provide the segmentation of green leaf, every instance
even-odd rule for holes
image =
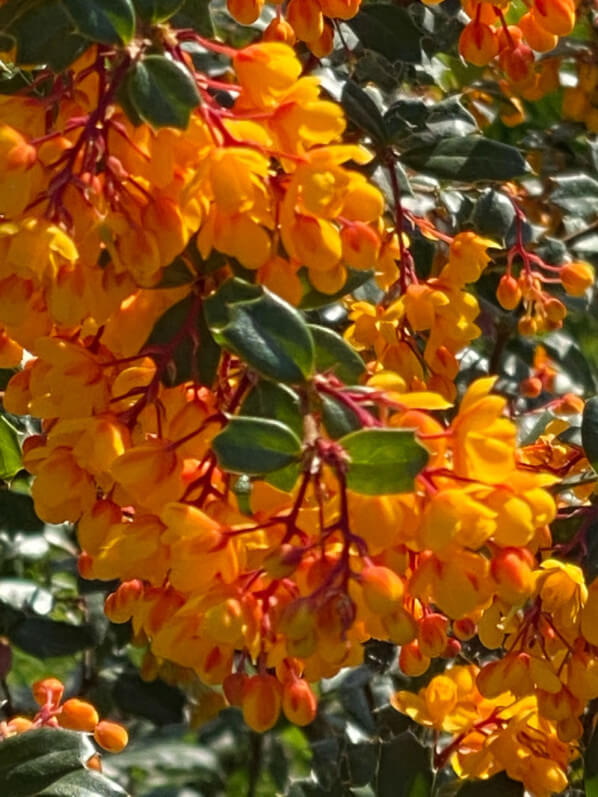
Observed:
[[[144,682],[139,675],[131,673],[123,673],[117,679],[113,689],[113,697],[118,706],[124,711],[139,717],[143,717],[158,725],[170,725],[182,722],[185,697],[179,688],[169,685],[160,679],[150,682]]]
[[[428,750],[420,744],[411,732],[405,731],[387,743],[382,744],[380,752],[376,793],[377,797],[429,797],[432,791],[433,774],[431,770]]]
[[[347,385],[356,384],[365,372],[365,364],[363,360],[355,350],[347,344],[343,338],[335,332],[325,327],[310,324],[309,328],[313,337],[316,349],[316,369],[320,372],[330,371]]]
[[[63,777],[39,793],[40,797],[127,797],[127,793],[115,782],[96,771],[86,769],[72,772]]]
[[[486,780],[472,780],[467,782],[461,787],[457,793],[458,797],[521,797],[524,792],[522,784],[509,778],[504,771]]]
[[[369,134],[375,144],[382,147],[387,141],[387,132],[381,112],[368,94],[353,81],[347,80],[343,87],[341,98],[341,104],[348,119],[360,129]]]
[[[229,472],[259,475],[272,472],[298,461],[302,452],[301,440],[289,427],[279,421],[239,416],[231,418],[225,429],[214,438],[212,446],[221,467]]]
[[[191,283],[196,279],[197,275],[193,273],[184,257],[178,255],[173,262],[164,269],[161,280],[151,288],[158,289],[172,288]]]
[[[406,492],[413,489],[414,479],[428,461],[428,452],[416,441],[412,432],[406,430],[373,428],[360,430],[345,436],[338,441],[350,458],[350,462],[347,477],[347,487],[359,493],[369,495],[379,495]]]
[[[192,110],[199,104],[200,98],[196,85],[187,67],[162,55],[148,55],[134,65],[128,75],[127,82],[128,95],[135,110],[139,116],[154,127],[172,126],[183,129],[187,127]]]
[[[21,451],[16,430],[12,426],[5,417],[0,415],[0,479],[5,481],[10,479],[15,476],[22,466],[21,461]]]
[[[62,0],[75,25],[78,33],[95,42],[111,45],[126,44],[132,39],[135,31],[135,11],[131,0],[111,0],[107,2],[103,0]]]
[[[415,169],[443,178],[453,178],[461,181],[494,180],[504,181],[525,174],[528,169],[526,162],[519,150],[511,146],[479,136],[445,138],[436,143],[412,148],[402,154],[402,162]]]
[[[213,37],[215,33],[214,26],[210,9],[210,0],[185,0],[180,10],[172,21],[173,26],[181,28],[186,27],[192,28],[204,37]]]
[[[359,39],[364,47],[384,55],[389,60],[393,62],[398,61],[409,63],[420,63],[422,58],[421,43],[422,33],[405,9],[380,3],[363,6],[358,14],[347,22]]]
[[[511,240],[515,226],[515,212],[512,201],[505,195],[496,189],[489,188],[480,196],[473,210],[472,223],[479,234],[490,237],[504,244]]]
[[[20,647],[23,651],[39,658],[46,658],[71,655],[94,646],[96,642],[92,627],[88,625],[82,625],[78,626],[44,617],[27,617],[9,629],[8,635],[12,643]]]
[[[42,4],[28,5],[25,11],[15,18],[6,31],[15,39],[17,49],[16,64],[33,65],[47,64],[56,71],[62,71],[89,46],[89,42],[74,32],[72,20],[59,0],[48,0]]]
[[[550,200],[568,213],[577,218],[585,219],[589,221],[595,219],[598,202],[598,181],[584,173],[577,173],[553,178],[555,186],[550,195]]]
[[[195,296],[189,295],[168,309],[156,322],[145,344],[152,356],[151,347],[169,344],[179,335],[179,338],[172,354],[172,358],[163,376],[163,382],[170,387],[194,379],[204,386],[212,387],[220,357],[220,347],[214,340],[206,324],[204,303],[194,311]],[[185,327],[187,332],[183,334]]]
[[[184,0],[134,0],[135,7],[137,12],[142,18],[154,23],[166,21],[175,14],[183,4]]]
[[[582,418],[581,433],[583,449],[590,463],[596,472],[598,469],[598,396],[594,396],[587,401],[585,405]]]
[[[93,747],[84,734],[60,729],[40,728],[6,739],[0,743],[0,793],[14,797],[32,797],[70,773],[84,768],[84,763],[95,751]]]
[[[322,410],[322,420],[327,432],[331,438],[336,439],[357,430],[361,428],[361,422],[354,412],[346,404],[334,397],[326,394],[321,394]]]
[[[272,472],[265,477],[264,481],[285,492],[291,492],[301,474],[302,468],[301,463],[293,463],[281,469]]]
[[[31,532],[40,531],[44,528],[44,523],[36,516],[32,498],[28,495],[11,490],[4,489],[0,491],[0,530]]]
[[[212,310],[208,306],[207,318],[212,333],[217,342],[240,357],[253,369],[267,378],[286,383],[302,383],[313,374],[315,363],[315,352],[313,339],[310,330],[298,311],[278,297],[262,288],[258,297],[247,300],[241,296],[237,301],[233,290],[232,301],[213,305]],[[231,291],[234,286],[228,286],[227,291]],[[214,318],[220,312],[220,319]],[[243,288],[241,294],[246,293]]]
[[[240,416],[247,416],[274,419],[281,422],[290,427],[300,439],[303,434],[303,417],[300,411],[299,397],[295,391],[284,385],[267,380],[260,380],[248,393],[240,408]]]

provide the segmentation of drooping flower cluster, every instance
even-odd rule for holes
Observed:
[[[41,709],[31,718],[19,715],[0,722],[0,741],[28,731],[44,727],[61,728],[93,734],[94,739],[101,749],[114,753],[122,751],[128,743],[128,735],[126,729],[120,724],[106,720],[101,720],[95,707],[89,702],[74,697],[63,701],[64,685],[58,679],[50,677],[36,682],[32,687],[33,697]],[[93,755],[86,764],[89,768],[101,770],[101,762],[98,755]]]
[[[312,722],[318,707],[312,684],[362,660],[364,642],[373,636],[401,646],[398,662],[405,675],[423,675],[434,658],[452,659],[476,633],[486,649],[506,648],[506,656],[476,669],[455,667],[431,682],[421,696],[398,696],[395,705],[423,723],[457,735],[440,757],[466,776],[485,777],[503,769],[539,796],[561,787],[580,732],[578,717],[598,692],[595,682],[596,587],[586,587],[580,569],[555,558],[549,526],[558,511],[551,489],[564,474],[586,462],[548,431],[535,445],[522,449],[493,377],[474,380],[459,399],[455,383],[461,352],[480,334],[478,302],[466,286],[479,280],[499,244],[467,230],[451,238],[402,209],[395,191],[394,224],[388,220],[381,191],[358,168],[372,159],[365,147],[340,141],[346,123],[338,104],[322,98],[318,79],[302,75],[302,64],[286,43],[268,41],[236,51],[188,32],[158,29],[173,68],[193,78],[198,104],[179,127],[135,124],[117,98],[131,66],[131,51],[92,46],[41,96],[31,93],[0,101],[0,366],[17,365],[24,349],[34,355],[11,380],[3,398],[7,411],[41,418],[41,431],[24,442],[24,466],[35,476],[32,489],[37,514],[48,523],[77,522],[81,576],[121,583],[106,600],[106,614],[115,622],[132,621],[136,642],[147,647],[142,674],[149,679],[168,668],[182,681],[198,678],[215,691],[201,693],[198,721],[225,704],[239,705],[252,728],[267,731],[282,712],[299,726]],[[372,272],[385,296],[378,304],[344,298],[351,322],[345,333],[360,384],[345,384],[330,361],[316,364],[303,381],[260,379],[289,342],[273,322],[261,369],[248,367],[239,353],[241,340],[224,334],[231,317],[247,317],[261,285],[296,307],[310,290],[330,298],[342,293],[352,272]],[[218,442],[263,382],[283,395],[294,478],[267,479],[249,450],[240,469],[225,469]],[[570,295],[583,294],[594,278],[584,262],[552,267],[525,249],[519,236],[498,287],[498,300],[508,310],[523,302],[522,333],[559,328],[565,307],[543,288],[557,277]],[[392,461],[389,486],[354,485],[348,445],[356,431],[403,431],[413,461]],[[315,53],[330,29],[324,17],[345,18],[357,11],[358,2],[289,2],[286,17]],[[99,729],[93,707],[71,700],[60,706],[59,689],[46,685],[42,720]],[[231,59],[230,83],[195,70],[183,45],[190,40]],[[438,247],[437,270],[422,281],[409,249],[408,227],[419,227]],[[223,346],[208,377],[200,374],[200,359],[216,337]],[[229,3],[241,22],[255,19],[263,3]],[[503,18],[490,4],[475,4],[473,27],[485,31],[481,8]],[[265,347],[256,325],[245,324],[243,338]],[[538,359],[540,390],[550,382],[549,364]],[[153,336],[165,317],[173,322],[163,335]],[[246,302],[225,293],[232,283]],[[301,318],[286,304],[287,318]]]

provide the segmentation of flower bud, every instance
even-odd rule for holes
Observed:
[[[128,734],[125,728],[120,724],[104,720],[96,725],[94,732],[94,738],[98,745],[109,752],[117,753],[123,750],[128,743]]]
[[[58,706],[62,698],[64,691],[64,685],[58,679],[50,677],[35,682],[32,687],[33,696],[38,705],[43,706],[48,704],[54,707]]]
[[[302,679],[298,679],[285,682],[283,687],[282,700],[282,708],[288,720],[298,726],[304,726],[310,724],[315,718],[317,711],[317,701],[316,697],[308,683]]]
[[[87,702],[74,697],[64,702],[58,719],[61,726],[67,729],[86,732],[92,732],[99,721],[99,716],[94,706]]]

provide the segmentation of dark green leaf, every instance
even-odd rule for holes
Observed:
[[[238,416],[231,419],[223,431],[214,438],[212,446],[221,467],[229,472],[259,475],[277,470],[298,461],[302,451],[300,439],[289,427],[279,421]]]
[[[252,368],[267,378],[288,383],[300,383],[313,374],[315,362],[314,343],[309,328],[298,311],[278,297],[263,288],[258,298],[247,300],[235,300],[225,305],[227,323],[209,324],[216,341],[240,357]],[[208,324],[212,317],[208,308]]]
[[[309,328],[312,334],[316,349],[316,369],[320,372],[331,372],[346,384],[356,384],[365,372],[365,362],[345,340],[335,332],[325,327],[310,324]]]
[[[169,344],[179,335],[181,335],[173,354],[173,359],[162,380],[170,387],[188,380],[191,375],[195,348],[191,333],[183,336],[181,334],[184,328],[189,326],[195,298],[189,295],[172,306],[161,316],[155,324],[145,344],[147,348]]]
[[[472,217],[472,222],[477,232],[482,235],[489,236],[504,244],[511,239],[515,224],[515,211],[512,202],[507,196],[492,188],[488,188],[480,197],[476,203]]]
[[[180,10],[176,15],[172,22],[176,27],[188,27],[192,28],[203,36],[210,37],[214,37],[214,26],[210,10],[210,0],[185,0]]]
[[[418,742],[411,732],[406,731],[381,746],[376,793],[377,797],[428,797],[431,793],[433,775],[430,765],[429,753],[425,747]]]
[[[152,287],[156,289],[172,288],[191,283],[195,280],[197,275],[191,271],[186,261],[182,256],[178,256],[171,264],[164,269],[162,277],[158,284]]]
[[[425,124],[427,129],[431,131],[437,138],[444,138],[454,136],[466,136],[478,131],[478,126],[472,114],[464,108],[460,101],[459,97],[450,97],[445,100],[430,106]]]
[[[118,784],[96,771],[86,769],[72,772],[63,777],[39,793],[40,797],[127,797],[127,793]]]
[[[0,416],[0,479],[5,481],[11,479],[21,468],[21,451],[16,431],[4,416]]]
[[[28,617],[10,629],[9,634],[11,641],[25,652],[40,658],[72,655],[93,646],[96,641],[92,628],[88,625],[75,626],[65,622],[53,620],[45,617]]]
[[[285,492],[290,492],[295,485],[301,473],[301,463],[297,463],[293,462],[285,467],[274,471],[266,476],[264,481]]]
[[[154,23],[162,22],[170,18],[182,5],[185,0],[134,0],[135,7],[138,13],[142,18]]]
[[[135,31],[135,11],[131,0],[111,0],[107,2],[103,0],[62,0],[75,25],[77,32],[93,41],[110,45],[117,44],[127,44],[133,36]]]
[[[522,784],[509,778],[504,771],[486,780],[473,780],[469,781],[462,786],[457,793],[458,797],[521,797],[524,792]]]
[[[422,33],[414,23],[411,17],[405,9],[380,3],[363,6],[358,14],[347,22],[358,37],[364,47],[379,53],[383,55],[391,61],[400,61],[410,63],[419,63],[422,57],[421,46]]]
[[[594,470],[598,471],[598,396],[594,396],[586,402],[583,413],[581,430],[582,442],[585,453]]]
[[[446,138],[436,143],[408,149],[402,156],[402,161],[409,166],[442,178],[453,178],[461,181],[498,180],[505,181],[524,174],[528,169],[526,162],[519,150],[511,146],[479,136]]]
[[[234,277],[224,282],[215,293],[208,297],[204,302],[207,323],[211,327],[218,327],[225,326],[229,320],[229,306],[237,302],[248,301],[262,296],[262,287],[249,283],[241,279]]]
[[[278,384],[269,380],[260,380],[249,392],[242,404],[240,411],[240,415],[278,420],[291,428],[300,439],[303,435],[303,417],[300,411],[299,398],[296,392],[284,385]]]
[[[415,477],[425,465],[428,459],[428,452],[416,441],[412,432],[400,429],[381,429],[375,428],[356,431],[340,439],[339,442],[350,457],[350,462],[347,477],[347,486],[359,493],[370,495],[377,495],[399,493],[412,490]]]
[[[72,20],[59,0],[47,0],[47,2],[29,7],[13,21],[7,31],[15,39],[17,48],[16,64],[32,65],[48,64],[57,71],[64,69],[82,53],[90,44],[74,32]]]
[[[552,202],[575,217],[587,220],[595,219],[598,213],[598,181],[583,172],[554,178],[555,187],[549,196]]]
[[[17,492],[13,490],[4,489],[0,491],[0,530],[32,532],[43,530],[45,524],[39,519],[35,513],[32,498],[28,495]]]
[[[326,394],[321,394],[322,410],[322,419],[327,432],[331,438],[336,439],[357,430],[361,428],[361,422],[353,410],[344,403],[336,398]]]
[[[128,94],[132,104],[139,116],[154,127],[170,126],[185,129],[188,124],[191,112],[199,103],[199,94],[195,83],[188,69],[181,64],[161,55],[148,55],[134,65],[129,73],[127,81]]]
[[[159,679],[149,683],[144,681],[136,674],[123,673],[118,678],[113,688],[113,695],[116,702],[123,711],[139,716],[144,717],[157,725],[173,724],[182,722],[185,699],[183,694],[178,688],[169,685]]]
[[[387,139],[387,133],[382,115],[375,103],[367,93],[351,80],[347,80],[343,87],[341,98],[341,104],[348,119],[360,129],[368,134],[376,145],[383,146]]]
[[[378,762],[377,745],[370,742],[360,742],[348,745],[345,752],[349,773],[350,781],[353,786],[365,786],[372,780],[375,774]]]
[[[208,387],[212,387],[217,373],[220,360],[221,348],[219,344],[215,341],[207,325],[205,314],[205,302],[202,307],[197,319],[197,325],[198,343],[195,360],[197,373],[193,376],[199,383]]]
[[[0,745],[0,793],[12,797],[32,797],[70,773],[84,768],[84,763],[95,751],[84,734],[60,729],[41,728],[6,739]]]

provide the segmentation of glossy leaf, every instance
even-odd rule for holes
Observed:
[[[8,634],[12,643],[20,647],[23,651],[39,658],[46,658],[72,655],[94,646],[96,639],[91,625],[82,625],[78,626],[44,617],[28,617],[10,629]]]
[[[528,169],[526,162],[519,150],[509,145],[479,136],[443,138],[437,143],[414,147],[403,153],[402,160],[406,165],[441,178],[450,178],[462,181],[495,180],[505,181],[525,174]]]
[[[425,465],[428,459],[428,452],[416,441],[412,432],[400,429],[382,429],[375,428],[358,430],[338,440],[350,458],[347,479],[347,484],[349,488],[359,493],[370,495],[394,494],[412,490],[415,477]]]
[[[17,16],[6,30],[16,40],[16,63],[28,65],[33,64],[47,64],[57,71],[64,69],[78,57],[88,45],[88,41],[75,33],[72,19],[67,13],[60,0],[47,0],[46,2],[26,5],[25,10]]]
[[[4,416],[0,416],[0,479],[5,481],[11,479],[21,468],[21,451],[16,430],[12,426]]]
[[[361,428],[361,422],[353,410],[341,401],[334,397],[326,394],[321,394],[320,398],[322,403],[322,420],[328,434],[335,440]]]
[[[240,415],[246,416],[266,418],[280,421],[288,426],[301,438],[303,434],[303,417],[300,411],[299,398],[296,392],[284,385],[278,384],[269,380],[260,380],[249,392],[241,406]]]
[[[96,771],[86,769],[84,770],[77,770],[63,777],[39,793],[39,797],[127,797],[127,792],[118,784],[104,775]]]
[[[429,797],[432,792],[433,774],[431,770],[428,752],[409,731],[405,731],[387,743],[382,744],[379,759],[376,793],[377,797]]]
[[[144,120],[155,127],[171,126],[183,129],[187,127],[192,110],[199,104],[199,94],[195,83],[189,71],[181,64],[173,61],[162,55],[148,55],[134,65],[129,73],[127,81],[128,96],[137,114]]]
[[[222,306],[215,306],[215,310],[221,314],[219,321],[208,307],[208,324],[212,318],[211,330],[217,342],[240,357],[253,369],[267,378],[287,383],[302,383],[313,374],[315,363],[315,352],[314,343],[310,330],[298,311],[278,297],[263,288],[257,298],[234,300]],[[227,318],[227,323],[222,323],[224,314]]]
[[[166,21],[175,14],[183,4],[184,0],[134,0],[136,11],[143,18],[154,23]]]
[[[353,81],[349,80],[344,84],[341,96],[341,104],[348,119],[359,128],[368,134],[375,145],[382,146],[387,142],[387,132],[382,115],[372,98]]]
[[[347,385],[356,384],[365,372],[365,363],[356,351],[337,333],[325,327],[314,325],[308,325],[315,343],[316,365],[317,372],[331,372]]]
[[[84,763],[95,751],[85,735],[80,733],[60,729],[40,728],[4,740],[0,745],[0,793],[16,797],[33,797],[52,785],[68,774],[84,768]]]
[[[111,45],[126,44],[132,39],[135,31],[135,10],[131,0],[111,0],[107,2],[103,0],[63,0],[65,8],[74,21],[77,32],[95,42]]]
[[[487,780],[473,780],[464,784],[457,793],[458,797],[521,797],[524,792],[522,784],[511,779],[503,771]]]
[[[272,472],[299,460],[302,449],[300,439],[289,427],[279,421],[239,416],[231,419],[223,431],[214,438],[212,446],[220,465],[224,470],[235,473],[246,473],[252,475],[259,475]]]
[[[372,3],[362,7],[359,13],[347,22],[354,32],[359,38],[363,47],[370,49],[385,56],[391,62],[400,61],[410,63],[419,63],[422,57],[421,44],[422,33],[405,9],[381,3]]]

